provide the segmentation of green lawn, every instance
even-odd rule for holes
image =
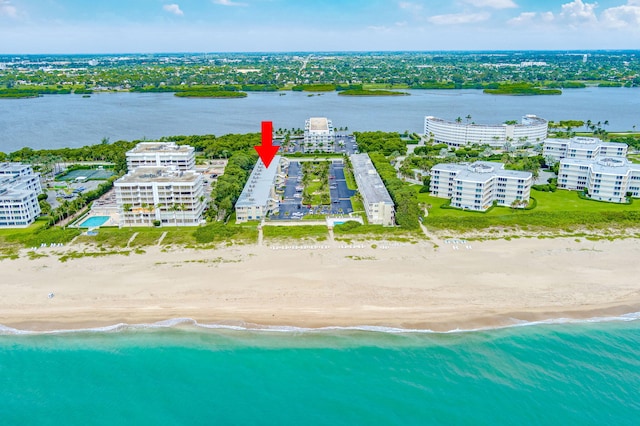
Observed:
[[[531,210],[514,210],[508,207],[496,207],[486,213],[471,212],[454,209],[443,209],[439,207],[448,202],[446,199],[433,197],[427,193],[417,193],[420,203],[431,204],[428,217],[425,221],[425,225],[438,229],[467,230],[482,229],[494,226],[499,227],[532,227],[567,230],[585,227],[601,228],[606,227],[637,227],[640,223],[640,200],[635,200],[631,205],[600,202],[580,199],[575,191],[540,192],[532,190],[530,195],[537,200],[537,206]],[[416,193],[421,186],[415,185]]]
[[[64,229],[56,227],[45,229],[47,218],[41,218],[28,227],[24,228],[6,229],[0,229],[0,247],[6,247],[21,248],[38,247],[43,243],[47,244],[56,243],[68,243],[81,232],[76,229]]]
[[[415,242],[425,238],[421,231],[412,231],[396,227],[384,227],[380,225],[363,225],[353,222],[346,222],[348,223],[334,226],[334,235],[337,240],[342,241],[355,239],[358,240],[383,240],[407,242]]]
[[[90,236],[82,235],[77,238],[76,243],[94,244],[98,246],[124,248],[132,236],[137,232],[138,234],[135,239],[131,244],[132,247],[139,247],[155,245],[164,231],[171,231],[167,228],[138,227],[128,228],[116,228],[104,227],[97,230],[98,234],[94,236]],[[162,243],[166,245],[166,238]]]
[[[309,238],[318,241],[326,240],[328,236],[328,227],[321,225],[301,225],[297,226],[263,226],[263,235],[265,240],[272,239],[304,239]]]
[[[354,178],[353,174],[350,168],[345,167],[344,169],[344,173],[345,179],[348,189],[355,190],[357,190],[357,185]]]
[[[368,219],[367,219],[365,210],[363,202],[356,196],[351,196],[350,199],[352,204],[353,212],[356,213],[361,213],[361,215],[366,225],[367,223],[368,225]]]
[[[322,193],[328,191],[326,184],[322,182],[318,181],[311,181],[305,188],[305,193],[309,194],[310,196],[304,199],[303,204],[319,205],[322,204]]]

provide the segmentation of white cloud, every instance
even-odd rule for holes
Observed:
[[[10,18],[17,18],[18,14],[17,7],[13,6],[9,0],[0,0],[0,16],[6,16]]]
[[[407,10],[413,12],[417,12],[423,9],[421,4],[405,1],[399,1],[398,6],[402,9]]]
[[[640,0],[629,0],[627,5],[623,5],[606,9],[605,9],[601,15],[601,23],[605,26],[612,28],[627,28],[638,29],[640,26]]]
[[[454,25],[474,23],[481,22],[486,20],[490,18],[490,14],[486,12],[482,12],[480,13],[465,13],[451,14],[435,15],[428,18],[427,20],[431,23],[438,25]]]
[[[476,7],[487,7],[497,9],[501,9],[514,8],[518,7],[516,3],[512,0],[464,0],[464,2],[472,5]]]
[[[234,6],[245,7],[249,5],[247,3],[237,2],[230,0],[213,0],[213,3],[216,4],[224,6]]]
[[[166,4],[168,5],[163,5],[163,10],[178,16],[182,16],[185,14],[184,13],[180,8],[178,4]]]
[[[540,15],[541,19],[545,22],[550,22],[554,20],[555,18],[552,12],[541,12]]]
[[[582,0],[575,0],[572,2],[563,4],[561,8],[560,17],[576,23],[587,23],[591,22],[593,23],[597,22],[597,18],[595,12],[596,7],[598,6],[597,3],[583,3]]]
[[[532,22],[537,17],[537,13],[535,12],[522,12],[521,14],[516,17],[513,18],[506,22],[509,24],[515,25],[528,23]]]
[[[508,24],[513,25],[538,24],[542,23],[547,24],[553,21],[555,18],[552,12],[539,12],[541,13],[533,12],[522,12],[521,14],[507,21]]]
[[[382,25],[380,26],[368,26],[367,29],[378,32],[385,32],[389,31],[389,27]]]

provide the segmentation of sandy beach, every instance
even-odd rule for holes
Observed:
[[[431,243],[402,244],[362,243],[363,247],[344,248],[338,243],[330,243],[330,248],[284,249],[285,243],[276,244],[278,248],[250,245],[207,250],[182,249],[166,252],[157,247],[147,248],[145,254],[115,255],[59,260],[59,248],[39,249],[46,257],[30,259],[23,254],[18,260],[0,260],[0,324],[16,329],[40,331],[97,327],[122,323],[133,324],[148,323],[175,318],[191,318],[206,324],[293,326],[308,327],[341,326],[378,326],[439,330],[470,329],[508,325],[524,321],[612,316],[640,311],[640,283],[637,260],[640,256],[640,240],[593,241],[568,239],[519,239],[510,241],[500,240],[460,244],[456,251],[450,243],[435,249]],[[79,250],[78,245],[66,250]]]

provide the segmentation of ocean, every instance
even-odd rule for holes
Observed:
[[[257,330],[196,326],[191,322],[163,323],[152,326],[119,326],[98,330],[45,334],[23,334],[0,326],[0,425],[182,425],[302,425],[370,425],[481,424],[636,425],[640,418],[640,313],[613,319],[565,323],[542,323],[498,329],[442,333],[377,329],[333,329],[307,330],[292,328]]]

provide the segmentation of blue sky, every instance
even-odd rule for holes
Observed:
[[[275,0],[0,0],[0,53],[104,53],[137,52],[311,51],[394,50],[626,49],[640,48],[640,0],[560,1],[538,0]]]

